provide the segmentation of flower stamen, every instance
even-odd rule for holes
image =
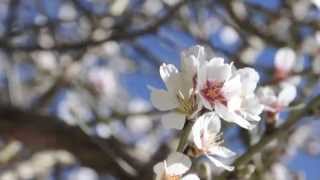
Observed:
[[[223,83],[217,82],[208,81],[206,82],[206,86],[205,88],[201,90],[201,94],[213,105],[213,104],[218,102],[224,105],[228,104],[227,103],[227,101],[222,92]]]

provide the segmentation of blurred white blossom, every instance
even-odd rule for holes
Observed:
[[[220,38],[221,38],[222,42],[226,44],[227,45],[232,45],[236,43],[238,41],[239,37],[238,33],[233,28],[229,26],[224,26],[226,27],[223,27]]]
[[[295,64],[296,60],[296,53],[291,48],[285,47],[283,48],[281,48],[276,52],[275,57],[274,63],[276,70],[276,77],[280,79],[284,79],[288,77],[288,76],[291,72]]]
[[[117,92],[118,90],[118,86],[116,81],[116,77],[114,73],[111,69],[100,67],[95,67],[91,69],[90,69],[88,73],[88,82],[91,87],[98,93],[102,96],[107,96],[105,97],[113,98]]]
[[[275,90],[270,87],[265,87],[258,89],[257,95],[258,95],[260,101],[264,106],[264,110],[273,114],[276,114],[284,110],[288,107],[290,103],[294,100],[297,95],[297,91],[295,86],[289,84],[285,84],[281,86],[280,93],[276,94]]]
[[[67,179],[68,180],[98,180],[99,178],[98,174],[93,170],[89,168],[85,167],[81,167],[76,169],[75,169],[70,172],[70,174],[68,174]]]
[[[79,123],[81,123],[89,121],[92,117],[92,113],[90,110],[89,106],[84,102],[83,102],[78,94],[74,92],[67,92],[65,98],[59,103],[58,108],[58,115],[61,119],[65,120],[65,122],[71,125],[76,125]]]

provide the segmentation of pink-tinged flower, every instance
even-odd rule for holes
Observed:
[[[158,89],[151,87],[151,101],[155,108],[161,111],[170,111],[170,112],[162,116],[162,122],[165,127],[178,129],[182,129],[184,125],[186,118],[192,117],[194,113],[198,110],[197,98],[195,94],[195,79],[198,67],[204,56],[204,51],[203,47],[199,46],[195,46],[187,50],[182,53],[181,66],[181,73],[173,64],[165,64],[161,65],[160,70],[160,75],[166,86],[166,90]]]
[[[190,168],[192,163],[188,156],[178,152],[173,152],[175,153],[170,154],[168,158],[165,161],[157,163],[153,168],[156,175],[156,180],[197,180],[200,178],[194,174],[190,174],[183,177],[183,176]]]
[[[259,121],[260,117],[259,116],[262,110],[262,107],[256,99],[254,92],[260,77],[257,72],[251,68],[235,69],[232,64],[226,64],[222,58],[214,58],[209,61],[203,63],[199,69],[197,81],[197,89],[200,96],[200,100],[204,107],[210,110],[215,110],[218,115],[223,119],[229,122],[233,122],[247,129],[252,129],[254,126],[251,121]]]
[[[275,92],[271,87],[264,87],[259,89],[257,93],[257,95],[260,101],[264,106],[264,110],[268,112],[273,115],[275,115],[280,112],[287,108],[290,103],[294,100],[297,94],[297,92],[296,87],[290,84],[283,84],[280,91],[277,96]]]
[[[196,121],[192,128],[192,133],[193,141],[196,147],[196,152],[200,155],[204,155],[209,158],[211,162],[217,166],[225,169],[229,171],[233,171],[234,167],[227,165],[223,162],[218,159],[227,159],[235,156],[236,154],[222,145],[223,141],[222,138],[222,134],[220,133],[221,125],[219,117],[213,112],[208,112],[199,117]],[[218,158],[215,157],[220,157]]]
[[[296,55],[294,51],[290,48],[286,47],[282,48],[281,48],[276,52],[274,62],[275,67],[276,71],[276,75],[275,73],[276,79],[277,79],[281,80],[287,78],[290,74],[294,66],[296,59]]]

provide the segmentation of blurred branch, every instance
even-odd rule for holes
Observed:
[[[107,172],[123,179],[134,179],[134,175],[130,174],[117,157],[125,157],[123,154],[119,155],[117,154],[121,152],[117,146],[117,143],[111,139],[103,140],[99,138],[94,138],[97,140],[102,142],[107,145],[108,148],[103,149],[96,143],[92,141],[92,138],[87,135],[79,128],[66,125],[59,118],[43,115],[41,115],[31,112],[24,111],[17,108],[4,105],[0,106],[0,133],[3,137],[11,139],[13,138],[19,140],[28,146],[40,150],[44,148],[63,149],[67,150],[74,154],[79,159],[82,164],[93,168],[99,172]]]
[[[79,43],[71,44],[62,44],[58,45],[48,48],[41,47],[39,44],[26,46],[22,45],[13,45],[5,41],[1,40],[0,43],[0,48],[9,49],[14,51],[18,50],[19,51],[24,51],[47,50],[52,50],[63,51],[69,49],[69,50],[74,49],[85,48],[91,46],[97,46],[102,44],[108,41],[115,41],[128,40],[136,38],[140,36],[147,35],[145,34],[155,33],[158,29],[160,27],[172,19],[174,18],[172,18],[179,9],[185,4],[186,4],[187,0],[185,0],[178,3],[167,11],[167,13],[163,16],[157,19],[152,21],[152,23],[141,29],[132,31],[130,32],[127,31],[123,32],[114,31],[110,36],[104,39],[96,41],[89,39],[91,40],[84,41]],[[127,29],[127,26],[122,28]]]
[[[287,46],[286,45],[288,44],[276,38],[268,32],[267,31],[263,31],[252,24],[249,19],[240,19],[234,11],[231,5],[233,2],[232,0],[221,0],[220,2],[225,8],[228,13],[228,14],[233,21],[238,27],[238,29],[242,29],[245,32],[253,34],[260,37],[265,41],[277,47]]]
[[[245,153],[235,160],[234,165],[234,166],[238,168],[243,165],[247,164],[252,158],[255,154],[261,152],[265,146],[267,146],[270,142],[287,134],[290,129],[301,119],[305,116],[309,116],[315,114],[316,110],[320,108],[320,96],[317,96],[308,103],[305,107],[305,108],[295,111],[293,111],[289,118],[288,118],[286,122],[269,134],[265,134],[260,140],[258,143],[250,147]],[[221,179],[228,179],[228,177],[232,176],[234,172],[230,174],[229,172],[225,172],[218,178]]]

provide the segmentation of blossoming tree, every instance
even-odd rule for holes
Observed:
[[[30,179],[95,180],[101,179],[140,180],[178,180],[219,179],[269,180],[318,179],[320,175],[318,169],[320,149],[319,114],[320,105],[319,88],[320,62],[320,45],[319,0],[297,0],[293,1],[267,0],[252,0],[248,1],[226,0],[209,1],[205,0],[44,0],[1,0],[0,5],[0,180]]]

